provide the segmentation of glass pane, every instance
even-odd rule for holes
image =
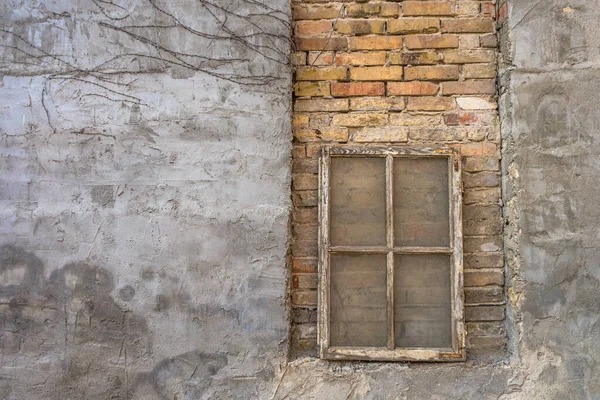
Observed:
[[[331,237],[329,242],[333,245],[345,245],[386,246],[386,241],[385,158],[341,158],[331,157],[330,200]]]
[[[394,280],[395,336],[396,347],[447,348],[452,348],[450,255],[396,255],[394,267],[395,271]]]
[[[448,158],[420,158],[416,159],[402,158],[394,158],[394,222],[395,246],[436,246],[445,247],[449,246],[449,203]]]
[[[386,255],[367,255],[331,254],[330,259],[330,346],[350,346],[385,347],[387,343],[387,332]]]

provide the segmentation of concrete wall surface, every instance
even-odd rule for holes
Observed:
[[[482,363],[426,364],[327,362],[307,357],[288,363],[287,254],[290,209],[291,155],[289,40],[290,4],[285,0],[177,1],[132,0],[24,1],[0,2],[0,205],[0,399],[600,399],[600,232],[599,179],[600,123],[596,97],[600,89],[600,0],[512,0],[500,5],[502,60],[500,74],[509,349],[505,357]]]
[[[291,134],[289,110],[289,4],[285,0],[260,3],[251,1],[210,2],[129,0],[125,1],[0,1],[1,44],[0,91],[1,216],[0,221],[0,399],[252,398],[269,395],[286,355],[288,326],[285,302],[287,279],[285,265],[290,207],[290,172]]]

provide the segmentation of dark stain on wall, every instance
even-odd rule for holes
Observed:
[[[80,398],[126,398],[130,389],[127,374],[128,363],[139,362],[151,355],[152,339],[145,319],[120,306],[110,295],[115,286],[112,274],[105,269],[84,263],[69,264],[53,272],[48,279],[44,279],[43,264],[34,254],[16,246],[2,246],[0,250],[0,317],[1,324],[0,343],[3,358],[20,356],[43,357],[53,353],[59,357],[62,375],[58,380],[62,393],[55,393],[55,398],[66,398],[71,395]],[[10,392],[10,381],[0,381],[0,392]],[[122,288],[123,297],[132,298],[131,290]]]

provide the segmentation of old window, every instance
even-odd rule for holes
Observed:
[[[319,343],[321,357],[328,359],[353,359],[407,361],[455,361],[465,359],[462,287],[462,257],[460,157],[457,149],[445,148],[372,147],[337,146],[323,148],[320,167],[319,247],[320,251],[319,314]]]

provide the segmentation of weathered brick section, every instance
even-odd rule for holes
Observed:
[[[294,94],[293,204],[292,285],[292,356],[316,355],[317,255],[317,163],[320,145],[327,143],[382,143],[415,145],[444,144],[460,147],[463,155],[464,209],[464,279],[468,344],[473,353],[500,349],[505,345],[504,316],[504,283],[499,151],[500,141],[496,101],[496,71],[497,39],[495,31],[496,5],[494,1],[478,0],[349,1],[345,2],[330,2],[326,0],[293,0],[295,50],[291,59],[296,68]]]

